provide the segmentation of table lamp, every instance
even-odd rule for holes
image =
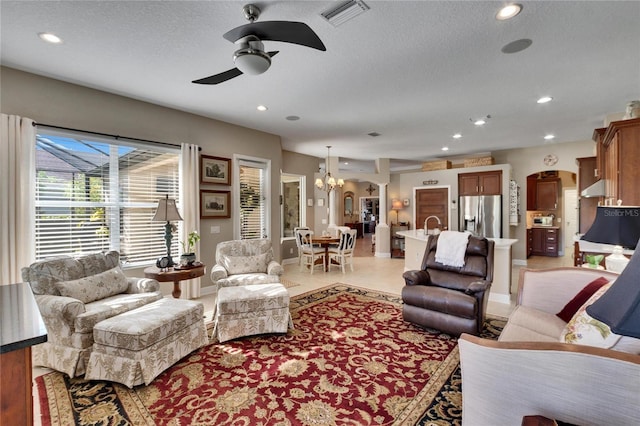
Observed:
[[[582,238],[583,240],[597,243],[614,245],[613,254],[605,258],[606,269],[615,272],[622,272],[629,261],[626,257],[622,255],[623,248],[634,250],[640,238],[640,207],[634,206],[598,206],[594,223]]]
[[[392,201],[392,211],[393,209],[396,213],[396,224],[397,224],[399,220],[398,215],[399,215],[398,211],[404,208],[403,203],[401,200],[395,199],[393,200]]]
[[[625,336],[640,338],[640,286],[638,282],[640,275],[640,251],[636,250],[625,268],[620,275],[606,292],[595,302],[586,308],[586,312],[592,317],[608,325],[613,333]]]
[[[168,198],[167,194],[164,199],[159,199],[156,211],[152,221],[166,221],[165,228],[165,233],[164,237],[166,246],[168,262],[167,267],[171,267],[175,265],[171,257],[171,251],[172,231],[173,225],[169,222],[174,221],[179,221],[183,220],[178,211],[176,205],[176,200]]]

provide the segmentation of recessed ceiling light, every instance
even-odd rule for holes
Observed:
[[[458,133],[457,133],[452,136],[454,139],[458,139],[462,138],[462,134]]]
[[[540,98],[537,101],[538,104],[542,104],[550,102],[553,98],[548,96],[544,96]]]
[[[448,151],[449,149],[449,147],[445,146],[444,146],[440,149],[443,151]]]
[[[367,134],[372,137],[376,137],[381,136],[381,134],[377,132],[373,131],[375,132],[371,132]]]
[[[474,125],[478,126],[482,126],[482,125],[486,124],[486,120],[484,119],[479,119],[475,121],[474,120]]]
[[[556,137],[552,134],[548,134],[544,136],[544,139],[547,140],[551,140],[555,138]]]
[[[257,108],[257,110],[263,112],[268,110],[268,108],[266,106],[262,105],[258,105]]]
[[[58,44],[62,43],[62,39],[54,34],[42,32],[43,33],[38,33],[39,38],[46,42],[54,44]]]
[[[299,116],[291,115],[292,116],[288,116],[287,115],[286,120],[291,121],[296,121],[300,119],[300,117]]]
[[[349,165],[349,162],[344,162],[344,165]]]
[[[513,3],[515,4],[510,4],[500,9],[496,15],[496,20],[507,20],[514,17],[520,13],[522,9],[522,5]]]

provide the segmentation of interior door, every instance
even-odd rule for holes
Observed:
[[[437,216],[441,222],[441,230],[449,229],[449,225],[448,221],[449,215],[449,187],[438,188],[420,189],[416,190],[416,198],[415,202],[416,210],[416,222],[415,229],[423,229],[425,219],[430,216]],[[433,218],[429,223],[430,230],[436,225]]]

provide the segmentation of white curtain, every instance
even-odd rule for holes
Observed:
[[[22,282],[21,273],[21,268],[28,266],[35,260],[35,238],[34,227],[35,209],[34,205],[35,193],[35,138],[36,132],[33,124],[33,120],[13,115],[1,114],[0,165],[0,285]]]
[[[182,218],[180,240],[184,241],[189,233],[195,230],[200,233],[199,224],[199,219],[200,215],[199,208],[199,149],[197,145],[189,144],[182,144],[179,169],[181,186],[180,191],[180,202]],[[181,297],[188,299],[196,298],[200,297],[201,290],[201,285],[200,278],[189,280],[185,280],[180,283],[182,292]],[[200,259],[200,242],[196,243],[195,252],[198,260],[206,264],[205,259]]]

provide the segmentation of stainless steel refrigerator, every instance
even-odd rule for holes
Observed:
[[[470,231],[475,236],[490,238],[502,238],[502,195],[482,195],[480,196],[463,196],[459,197],[459,231]]]

